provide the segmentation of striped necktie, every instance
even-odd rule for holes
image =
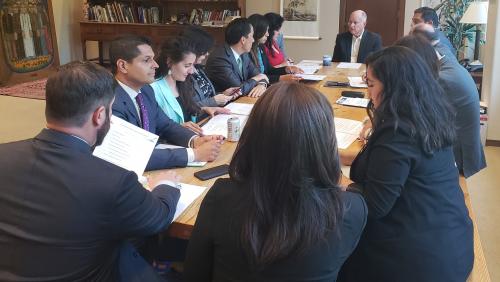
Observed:
[[[135,99],[139,107],[140,119],[141,117],[142,124],[142,128],[145,130],[149,131],[149,118],[147,109],[144,102],[144,98],[142,93],[140,92],[139,92]]]

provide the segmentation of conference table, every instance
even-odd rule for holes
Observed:
[[[334,110],[334,116],[337,117],[361,121],[366,117],[366,108],[344,106],[336,104],[337,99],[340,99],[342,90],[352,90],[364,92],[366,93],[366,89],[361,88],[357,89],[337,87],[333,88],[324,86],[325,81],[331,80],[335,81],[348,82],[348,76],[361,76],[366,70],[364,65],[357,69],[352,69],[338,68],[336,62],[331,66],[325,66],[318,70],[317,75],[326,75],[324,80],[317,82],[304,82],[317,89],[326,96]],[[490,281],[489,275],[477,227],[476,228],[475,218],[465,180],[461,175],[460,183],[470,215],[474,223],[474,247],[475,257],[473,270],[467,281],[471,282],[482,281]],[[225,142],[222,146],[220,154],[216,160],[203,167],[191,167],[174,169],[182,178],[181,182],[189,184],[207,187],[211,187],[218,178],[211,179],[206,181],[202,181],[194,177],[194,172],[204,169],[224,164],[229,164],[236,147],[237,142]],[[206,189],[204,193],[191,204],[170,226],[165,233],[172,237],[189,240],[191,235],[202,200],[209,189]],[[361,148],[363,144],[359,141],[355,141],[346,149],[341,151],[350,154],[356,154]],[[247,97],[240,97],[236,102],[253,104],[258,99]]]

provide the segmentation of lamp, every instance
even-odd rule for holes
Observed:
[[[481,64],[478,60],[479,56],[479,52],[480,38],[481,31],[479,28],[479,24],[486,24],[487,22],[488,6],[488,2],[478,1],[476,2],[471,2],[461,19],[460,22],[461,23],[475,24],[476,26],[475,44],[474,51],[474,59],[476,64]]]

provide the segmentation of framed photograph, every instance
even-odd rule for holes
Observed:
[[[290,39],[319,39],[319,12],[320,0],[281,0],[280,5],[280,12],[284,19],[282,30],[285,38]]]

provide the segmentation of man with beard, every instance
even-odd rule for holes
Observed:
[[[135,174],[93,156],[92,148],[101,143],[109,128],[112,103],[114,99],[114,78],[106,69],[89,62],[74,62],[61,67],[59,72],[48,79],[46,87],[46,114],[47,126],[34,138],[0,145],[0,176],[2,183],[0,190],[0,274],[0,281],[53,281],[154,281],[158,278],[155,272],[134,249],[126,238],[141,238],[158,233],[166,228],[172,220],[180,193],[178,189],[165,184],[174,184],[179,179],[174,172],[164,172],[149,180],[150,192],[142,187]]]

